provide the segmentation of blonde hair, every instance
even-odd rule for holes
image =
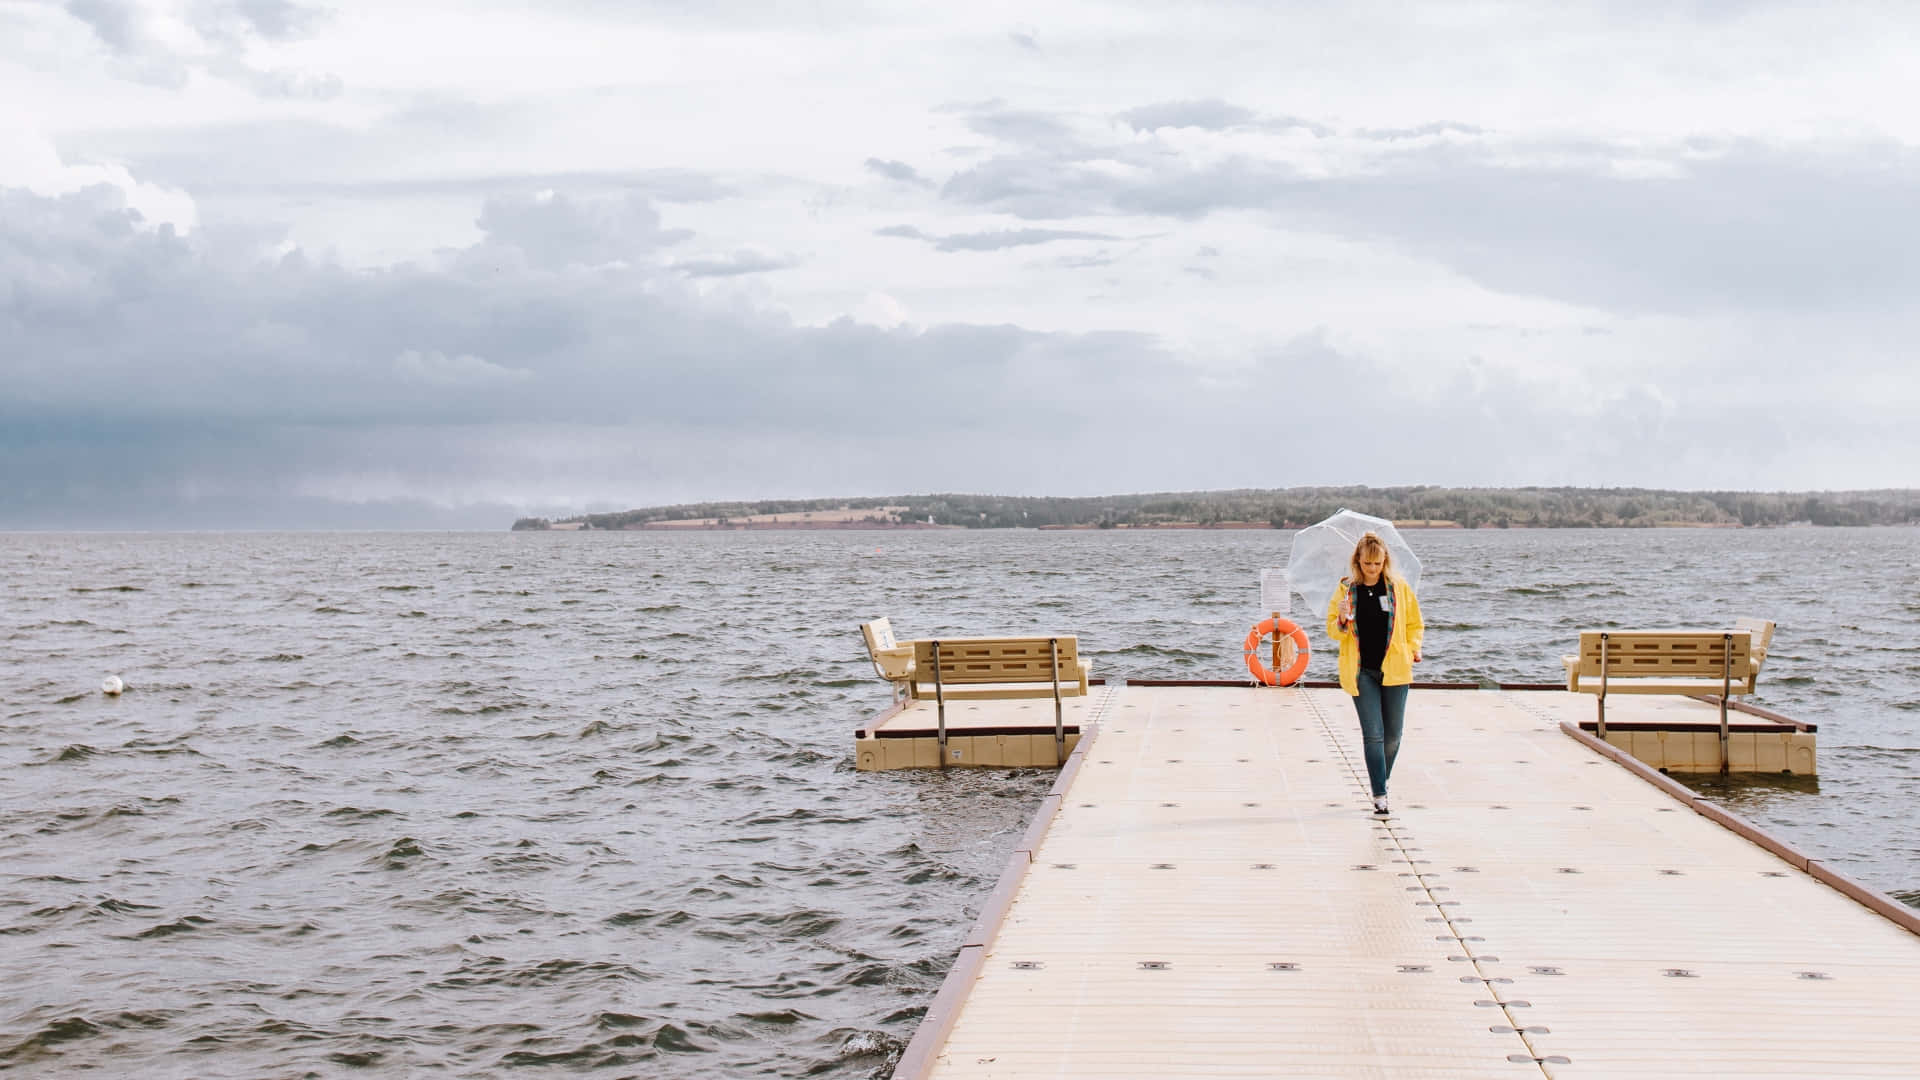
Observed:
[[[1351,580],[1358,582],[1364,579],[1361,563],[1363,556],[1377,554],[1383,562],[1381,575],[1383,580],[1392,575],[1392,559],[1391,554],[1385,543],[1377,533],[1368,530],[1358,541],[1350,559]]]

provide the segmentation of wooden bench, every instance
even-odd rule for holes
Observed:
[[[1090,662],[1078,657],[1076,635],[996,638],[962,637],[939,639],[939,678],[935,679],[934,640],[897,641],[888,619],[883,617],[860,626],[875,672],[894,686],[898,694],[920,700],[941,696],[956,699],[1016,699],[1054,696],[1056,644],[1060,696],[1085,696],[1090,685]]]
[[[1606,740],[1605,704],[1608,693],[1697,695],[1710,693],[1719,699],[1722,771],[1728,765],[1728,701],[1734,695],[1753,694],[1766,644],[1770,644],[1773,624],[1757,620],[1742,620],[1746,625],[1737,628],[1692,630],[1582,630],[1578,654],[1563,658],[1570,691],[1597,695],[1597,735]],[[1762,639],[1761,651],[1756,655],[1753,645],[1757,631]]]
[[[1718,652],[1720,630],[1673,631],[1618,631],[1582,631],[1578,654],[1561,656],[1569,692],[1602,693],[1594,681],[1600,678],[1601,637],[1611,635],[1608,680],[1631,680],[1611,686],[1611,692],[1659,694],[1720,694],[1724,686]],[[1741,616],[1728,628],[1735,633],[1745,632],[1747,639],[1743,661],[1734,664],[1728,693],[1752,694],[1776,629],[1773,621]],[[1629,642],[1629,635],[1680,635],[1678,639],[1645,639],[1636,645]],[[1704,664],[1686,670],[1673,666],[1690,658]]]
[[[939,766],[945,769],[948,759],[947,702],[951,699],[1019,699],[1052,697],[1054,705],[1055,761],[1064,761],[1067,755],[1063,697],[1088,695],[1091,663],[1078,657],[1076,635],[995,638],[963,637],[897,642],[887,619],[880,618],[861,626],[875,670],[895,686],[896,702],[901,696],[934,702],[935,730]]]

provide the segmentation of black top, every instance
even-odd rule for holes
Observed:
[[[1386,598],[1391,587],[1387,577],[1383,573],[1378,584],[1371,586],[1356,581],[1354,586],[1355,618],[1355,631],[1359,648],[1359,665],[1361,669],[1379,670],[1382,666],[1389,639],[1391,615],[1385,606]]]

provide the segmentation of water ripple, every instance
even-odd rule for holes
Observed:
[[[1242,639],[1259,612],[1258,569],[1284,562],[1287,533],[1172,533],[0,535],[1,757],[11,785],[0,815],[0,1068],[28,1075],[490,1075],[521,1067],[701,1078],[749,1075],[886,1076],[1052,776],[1036,769],[860,774],[850,764],[852,728],[888,702],[860,647],[858,622],[887,614],[903,637],[1077,632],[1099,675],[1239,679]],[[1909,720],[1920,704],[1920,606],[1884,578],[1915,563],[1920,532],[1822,530],[1412,533],[1427,564],[1428,678],[1549,682],[1580,627],[1678,624],[1753,613],[1781,622],[1758,702],[1821,725],[1821,777],[1702,783],[1719,799],[1850,873],[1920,906],[1920,749]],[[1316,638],[1308,677],[1333,675],[1311,613],[1292,613]],[[97,692],[106,673],[126,680],[121,699]]]

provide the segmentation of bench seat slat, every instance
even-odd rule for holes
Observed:
[[[1052,683],[1007,683],[943,685],[943,695],[948,700],[989,700],[1050,699],[1053,695]],[[1063,698],[1084,696],[1079,679],[1068,677],[1063,673],[1060,691]],[[935,695],[934,685],[930,682],[915,684],[915,697],[931,700]]]
[[[1627,694],[1690,695],[1703,694],[1720,695],[1723,683],[1718,679],[1708,680],[1702,679],[1685,680],[1621,678],[1617,673],[1608,679],[1607,690],[1608,695]],[[1731,682],[1730,693],[1736,696],[1754,693],[1753,683],[1736,678]],[[1599,693],[1599,680],[1595,677],[1583,682],[1576,692]]]

